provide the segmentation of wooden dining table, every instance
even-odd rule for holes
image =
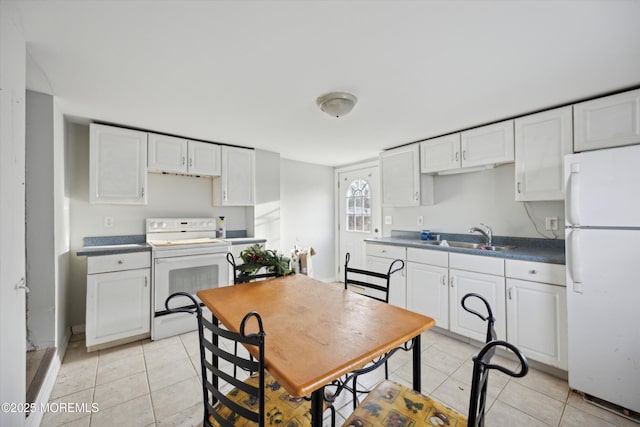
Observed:
[[[322,426],[324,386],[413,339],[413,389],[419,392],[421,387],[420,350],[420,334],[434,326],[435,322],[432,318],[398,307],[378,301],[334,285],[325,283],[300,274],[273,279],[198,291],[197,296],[223,325],[231,331],[238,331],[242,319],[247,312],[254,311],[260,314],[266,334],[264,356],[266,370],[294,397],[303,397],[311,394],[311,418],[313,426]],[[251,332],[251,327],[247,327],[247,333]]]

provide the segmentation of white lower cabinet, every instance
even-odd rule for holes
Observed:
[[[563,265],[546,264],[513,260],[506,260],[507,288],[507,340],[518,347],[528,358],[562,369],[567,370],[567,312],[565,280],[565,269]]]
[[[504,338],[506,334],[505,291],[505,277],[467,271],[451,269],[450,274],[450,330],[461,335],[483,342],[486,340],[487,323],[463,309],[461,303],[462,297],[468,293],[477,293],[484,297],[489,303],[493,311],[496,320],[495,329],[498,337]],[[484,305],[475,300],[469,300],[467,305],[482,314],[486,313]]]
[[[87,292],[86,299],[86,344],[89,351],[107,347],[109,342],[115,345],[148,336],[150,331],[151,300],[150,257],[149,252],[139,253],[97,256],[88,258]]]
[[[407,309],[433,318],[436,322],[436,326],[445,329],[449,328],[448,252],[444,252],[411,248],[407,248]]]

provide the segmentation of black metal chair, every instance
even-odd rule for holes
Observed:
[[[513,377],[524,377],[528,371],[528,363],[526,357],[513,345],[504,341],[495,340],[486,343],[473,359],[474,364],[471,385],[469,410],[466,416],[429,397],[423,395],[405,386],[389,380],[383,381],[375,387],[345,422],[344,426],[387,426],[389,417],[396,419],[403,419],[403,425],[467,425],[477,427],[484,426],[488,378],[490,370],[497,370]],[[503,366],[490,362],[498,346],[515,354],[520,363],[519,371],[513,371]]]
[[[227,260],[231,267],[233,271],[234,275],[234,284],[238,284],[245,283],[253,281],[260,280],[277,277],[277,273],[275,271],[271,272],[269,271],[254,273],[248,270],[244,264],[236,264],[235,258],[230,251],[227,255]]]
[[[476,293],[466,293],[461,300],[461,304],[464,309],[468,312],[477,316],[482,320],[487,322],[487,329],[485,343],[487,343],[498,338],[494,327],[495,321],[491,307],[487,300],[482,296]],[[471,308],[467,306],[467,301],[470,298],[474,298],[478,299],[483,303],[485,307],[487,312],[486,316]]]
[[[366,293],[365,295],[371,298],[387,303],[389,302],[390,284],[391,276],[404,268],[404,261],[400,259],[396,259],[391,263],[387,272],[383,273],[349,267],[350,253],[346,253],[344,269],[344,286],[347,290],[349,285],[354,285],[363,288],[369,289],[373,291],[372,293]],[[395,267],[397,263],[399,266]]]
[[[227,252],[227,260],[231,267],[233,271],[234,275],[234,285],[260,280],[278,277],[276,272],[266,272],[256,273],[249,270],[241,264],[236,264],[235,258],[231,252]],[[234,354],[237,355],[238,344],[236,341],[234,344]],[[234,367],[234,375],[238,374],[237,373],[237,367]]]
[[[344,286],[346,291],[350,284],[373,291],[363,294],[366,296],[389,304],[389,296],[391,288],[391,278],[394,273],[401,271],[404,267],[404,261],[400,259],[393,260],[390,265],[386,273],[382,273],[350,267],[349,268],[350,257],[350,253],[346,253],[344,269]],[[352,384],[349,389],[353,394],[353,407],[356,408],[357,404],[357,394],[360,392],[367,393],[367,390],[357,390],[357,376],[370,372],[384,362],[385,380],[389,377],[387,360],[390,355],[386,355],[375,361],[373,361],[373,365],[357,370],[353,371],[348,380],[352,380]]]
[[[182,312],[197,315],[200,350],[200,355],[204,409],[203,426],[229,427],[254,423],[261,427],[267,425],[296,425],[310,417],[311,404],[308,399],[291,397],[265,369],[264,357],[266,334],[259,314],[251,311],[245,315],[240,325],[239,332],[232,332],[218,326],[218,321],[212,315],[212,322],[205,317],[197,299],[184,291],[170,295],[165,302],[166,309],[171,312]],[[238,356],[226,351],[222,344],[224,340],[242,344],[250,348],[255,360]],[[230,366],[226,362],[254,373],[243,381],[228,372]],[[192,304],[172,309],[170,302],[177,298],[188,298]],[[325,406],[331,410],[332,425],[335,425],[335,412],[333,407]],[[221,391],[233,387],[227,394]],[[265,401],[269,404],[266,408]]]

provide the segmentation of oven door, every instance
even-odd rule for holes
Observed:
[[[186,292],[195,296],[196,292],[200,290],[229,285],[229,268],[225,253],[190,255],[154,259],[154,294],[155,312],[161,312],[165,310],[165,301],[172,294],[176,292]]]

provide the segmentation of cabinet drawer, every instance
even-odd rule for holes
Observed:
[[[146,268],[150,268],[150,252],[140,252],[138,253],[131,253],[95,256],[88,257],[87,264],[87,274],[91,274],[107,272]]]
[[[547,283],[558,285],[565,285],[565,265],[553,264],[525,261],[512,260],[505,260],[505,272],[507,277],[531,281]]]
[[[438,266],[443,267],[448,267],[449,261],[448,252],[443,251],[435,250],[412,248],[407,248],[407,261]]]
[[[504,260],[500,258],[496,258],[455,253],[450,253],[449,262],[450,268],[476,272],[500,276],[504,276]]]
[[[399,246],[382,245],[376,244],[366,244],[366,254],[369,255],[388,258],[395,259],[399,259],[406,260],[406,248]]]

